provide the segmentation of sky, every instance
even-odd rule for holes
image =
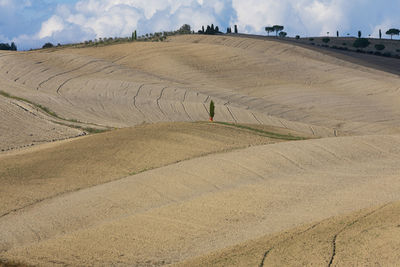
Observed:
[[[196,32],[203,25],[213,24],[219,26],[220,30],[224,30],[229,26],[238,25],[239,31],[245,33],[266,34],[264,27],[278,24],[285,26],[285,30],[289,36],[307,36],[334,35],[338,29],[342,36],[349,34],[356,37],[358,30],[362,31],[363,35],[377,37],[380,28],[384,33],[390,28],[400,28],[400,0],[394,0],[0,0],[0,43],[14,41],[20,51],[40,47],[47,42],[66,44],[107,37],[122,37],[131,36],[132,31],[137,30],[139,35],[154,32],[175,30],[184,24],[189,24]]]

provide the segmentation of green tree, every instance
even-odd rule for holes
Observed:
[[[278,36],[283,38],[287,36],[287,33],[283,31],[282,31],[278,34],[280,35]]]
[[[265,27],[265,30],[268,34],[269,37],[270,32],[274,32],[275,31],[274,27]]]
[[[42,48],[51,48],[55,46],[51,43],[49,42],[48,42],[49,43],[45,43]]]
[[[274,25],[273,28],[276,33],[276,36],[278,36],[278,33],[284,30],[284,26],[278,25]]]
[[[211,99],[209,111],[210,121],[213,121],[215,114],[215,106],[213,101]]]
[[[178,33],[183,34],[190,34],[191,32],[191,26],[187,24],[183,24],[185,25],[182,25],[178,31]]]
[[[234,25],[234,33],[237,34],[238,34],[238,29],[237,25]]]
[[[358,31],[358,38],[361,38],[362,34],[362,32],[360,31]]]
[[[389,29],[386,33],[386,35],[390,35],[391,37],[391,39],[393,39],[393,35],[398,35],[400,34],[400,30],[399,29],[391,28],[393,29]]]
[[[11,51],[17,51],[17,48],[14,42],[12,42],[10,48]]]
[[[379,31],[379,39],[382,39],[382,32],[380,28]]]

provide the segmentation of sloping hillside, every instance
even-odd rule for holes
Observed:
[[[41,265],[56,263],[71,265],[109,265],[117,263],[123,265],[157,265],[177,262],[191,258],[270,233],[275,233],[303,224],[400,199],[400,183],[398,179],[400,151],[400,138],[395,136],[355,137],[332,138],[265,145],[232,152],[203,157],[152,170],[116,181],[96,186],[49,199],[31,207],[8,214],[0,219],[0,258]]]
[[[121,127],[136,125],[143,122],[208,120],[207,103],[212,99],[216,102],[216,119],[224,121],[265,124],[290,128],[321,136],[330,136],[350,133],[360,134],[397,133],[400,125],[399,96],[399,77],[353,64],[319,52],[284,43],[244,38],[193,35],[173,37],[169,42],[155,43],[132,43],[94,48],[45,50],[17,53],[0,53],[0,65],[1,89],[12,95],[23,97],[48,108],[66,119],[106,126]]]

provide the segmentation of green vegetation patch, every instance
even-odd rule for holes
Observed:
[[[231,123],[225,122],[215,122],[215,123],[223,125],[230,126],[255,132],[263,136],[274,139],[286,140],[293,141],[303,140],[307,140],[307,138],[295,136],[290,135],[290,134],[287,135],[271,132],[255,128],[250,127],[245,125]]]
[[[66,120],[66,119],[60,117],[53,111],[52,111],[48,108],[39,104],[34,103],[31,101],[30,100],[15,96],[11,95],[8,93],[0,90],[0,95],[4,96],[5,97],[28,103],[40,109],[46,113],[50,115],[59,119]]]
[[[0,91],[0,95],[9,98],[28,103],[41,110],[51,116],[58,119],[65,121],[76,123],[83,123],[75,119],[66,119],[61,117],[53,111],[52,111],[48,108],[39,104],[33,102],[27,99],[22,98],[17,96],[10,95],[10,94],[1,90]],[[95,133],[101,133],[107,131],[106,129],[100,129],[88,127],[81,127],[83,126],[69,124],[53,121],[53,122],[61,125],[78,129],[82,130],[86,132],[94,134]]]

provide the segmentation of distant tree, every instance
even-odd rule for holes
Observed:
[[[358,31],[358,38],[361,38],[362,34],[362,32],[360,31]]]
[[[339,37],[339,31],[336,32],[337,37]]]
[[[234,25],[234,33],[237,34],[238,34],[238,29],[237,25]]]
[[[202,32],[205,33],[205,29],[203,25],[202,28]]]
[[[399,29],[391,28],[393,29],[389,29],[386,33],[386,35],[390,35],[391,37],[391,39],[393,39],[393,35],[398,35],[400,34],[400,30]]]
[[[14,42],[12,42],[10,48],[11,51],[17,51],[17,47]]]
[[[270,32],[274,32],[275,31],[274,27],[265,27],[265,30],[268,34],[269,37]]]
[[[178,31],[179,34],[190,34],[191,32],[191,26],[187,24],[185,24],[181,26]]]
[[[207,28],[205,32],[207,34],[211,34],[211,28],[208,24],[207,27]]]
[[[296,35],[295,39],[296,37],[296,39],[300,39],[300,35]]]
[[[215,28],[215,33],[220,33],[219,28],[217,25]]]
[[[379,31],[379,39],[382,39],[382,32],[380,28]]]
[[[211,24],[211,30],[214,34],[215,31],[214,24]]]
[[[284,30],[284,26],[279,25],[275,25],[273,26],[275,33],[276,31],[276,36],[278,36],[278,33]]]
[[[229,34],[232,33],[231,27],[227,27],[227,32],[225,33]]]
[[[47,48],[51,48],[55,46],[51,43],[49,42],[47,43],[46,43],[41,47],[45,49]]]
[[[287,36],[287,33],[283,31],[282,31],[278,34],[280,35],[278,36],[283,38]]]
[[[7,43],[0,43],[0,50],[11,50],[11,46]]]
[[[215,106],[213,101],[211,100],[210,104],[209,113],[210,121],[212,122],[214,118],[215,114]]]

